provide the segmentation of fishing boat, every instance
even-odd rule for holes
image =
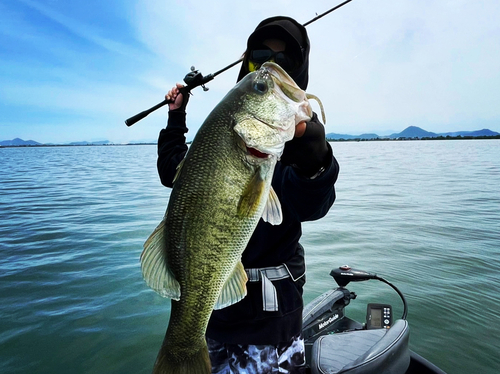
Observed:
[[[360,270],[345,265],[333,269],[330,274],[339,286],[328,291],[316,298],[304,308],[303,317],[303,334],[305,342],[307,369],[309,374],[446,374],[445,372],[409,348],[410,329],[407,319],[408,306],[404,296],[397,287],[375,274]],[[404,310],[401,318],[394,318],[392,305],[387,304],[368,304],[366,321],[361,323],[346,316],[345,309],[357,295],[346,288],[349,283],[368,280],[378,280],[392,287],[398,294],[403,302]]]

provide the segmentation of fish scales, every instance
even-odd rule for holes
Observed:
[[[241,257],[241,253],[249,239],[259,218],[256,211],[253,217],[243,220],[237,218],[237,198],[245,188],[244,181],[250,180],[254,172],[250,169],[243,170],[237,167],[239,163],[228,155],[217,151],[223,148],[220,142],[225,139],[219,135],[225,130],[222,121],[211,122],[218,126],[207,127],[207,133],[200,145],[200,152],[194,152],[187,156],[183,169],[176,182],[181,186],[175,192],[180,196],[171,195],[172,203],[168,209],[173,213],[167,215],[166,224],[170,231],[186,233],[183,237],[169,237],[167,244],[167,258],[174,260],[169,263],[173,272],[181,287],[181,294],[192,296],[179,303],[179,312],[187,323],[182,324],[186,328],[178,329],[181,335],[189,336],[191,332],[206,324],[224,282],[232,271]],[[213,175],[208,184],[205,175]],[[226,249],[217,251],[211,248]],[[198,147],[194,142],[191,147]],[[204,308],[207,313],[200,313]],[[210,226],[206,222],[214,222]],[[200,315],[206,316],[203,320]]]
[[[149,285],[163,296],[172,298],[171,314],[167,331],[154,368],[155,373],[209,374],[211,370],[205,338],[205,332],[212,310],[226,307],[242,299],[246,294],[246,274],[241,263],[241,256],[261,216],[272,224],[280,224],[282,217],[278,199],[271,187],[272,174],[286,142],[293,137],[295,125],[301,121],[310,119],[312,112],[305,94],[281,68],[273,63],[266,63],[260,70],[247,76],[220,102],[203,123],[179,168],[164,219],[147,241],[141,259],[144,277]]]
[[[205,344],[204,333],[212,310],[224,283],[238,262],[259,218],[256,213],[249,219],[237,220],[237,200],[245,187],[245,181],[249,181],[255,172],[249,168],[244,169],[238,168],[239,162],[220,150],[225,149],[233,144],[223,144],[227,138],[220,134],[228,130],[220,118],[209,123],[215,124],[204,129],[206,133],[196,139],[204,139],[190,146],[195,150],[198,146],[200,151],[188,153],[176,183],[181,186],[171,196],[172,203],[168,208],[171,213],[166,216],[166,227],[173,232],[184,232],[185,236],[167,236],[167,257],[173,274],[179,282],[182,295],[189,295],[191,297],[172,302],[171,321],[168,325],[176,328],[167,330],[167,340],[175,342],[176,348],[164,346],[179,361],[196,353]],[[226,250],[215,251],[211,248],[222,248]],[[198,336],[193,337],[193,332],[198,332]],[[210,180],[205,179],[207,175],[212,176]]]

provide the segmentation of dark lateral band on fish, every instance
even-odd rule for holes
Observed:
[[[193,67],[191,67],[191,72],[185,76],[184,81],[186,84],[186,88],[188,92],[201,85],[205,91],[209,89],[205,87],[205,84],[211,81],[218,75],[228,70],[243,61],[243,57],[238,60],[230,64],[214,73],[204,76],[197,70]],[[152,107],[137,114],[125,120],[125,124],[129,127],[133,125],[158,109],[172,102],[166,99]],[[340,4],[339,4],[323,13],[304,23],[303,26],[306,26],[314,22],[332,12],[352,1],[353,0],[347,0]],[[321,110],[324,120],[324,112],[322,108]]]

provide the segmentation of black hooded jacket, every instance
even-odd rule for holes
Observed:
[[[309,56],[310,44],[305,27],[293,19],[288,17],[279,16],[269,18],[261,22],[247,40],[247,47],[239,74],[238,81],[242,79],[245,75],[249,73],[248,66],[248,51],[261,47],[264,40],[269,39],[269,35],[272,35],[272,38],[285,41],[287,48],[297,60],[299,65],[297,69],[288,73],[294,80],[301,89],[306,90],[308,85]]]
[[[275,312],[263,311],[262,284],[258,282],[247,282],[248,295],[241,301],[224,309],[213,311],[207,330],[207,336],[219,342],[239,344],[275,344],[288,341],[302,331],[302,288],[305,282],[305,270],[304,251],[299,242],[302,233],[301,222],[319,219],[327,213],[335,199],[334,185],[338,175],[339,167],[328,144],[328,158],[322,174],[313,180],[300,175],[290,166],[278,161],[273,178],[272,185],[281,203],[283,212],[283,224],[274,226],[261,220],[251,238],[247,247],[242,256],[242,262],[245,268],[258,268],[276,266],[286,264],[293,277],[272,282],[277,290],[279,310]],[[171,188],[177,166],[187,150],[184,134],[187,132],[185,111],[170,111],[167,126],[160,133],[158,144],[158,170],[162,183]],[[262,22],[249,38],[248,49],[255,48],[271,31],[274,38],[284,39],[287,43],[298,43],[302,55],[301,65],[291,75],[301,88],[305,89],[308,82],[308,63],[309,43],[305,28],[290,18],[282,17],[275,17]],[[248,73],[246,59],[241,69],[238,80]]]

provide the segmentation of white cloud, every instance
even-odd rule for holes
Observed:
[[[338,124],[336,128],[331,121],[328,130],[338,132],[375,130],[385,125],[400,130],[409,125],[421,126],[432,131],[445,131],[457,129],[475,129],[476,123],[483,121],[491,125],[490,118],[499,116],[498,105],[493,105],[492,92],[500,83],[498,74],[500,66],[498,25],[490,15],[499,13],[499,5],[491,0],[472,3],[464,1],[450,2],[429,1],[425,3],[405,1],[385,1],[378,4],[353,1],[357,7],[351,7],[339,26],[332,26],[332,40],[329,44],[323,39],[330,50],[314,50],[312,57],[321,71],[330,73],[331,88],[326,90],[312,82],[311,88],[317,89],[326,100],[325,105],[333,110]],[[326,24],[318,25],[326,35]]]

